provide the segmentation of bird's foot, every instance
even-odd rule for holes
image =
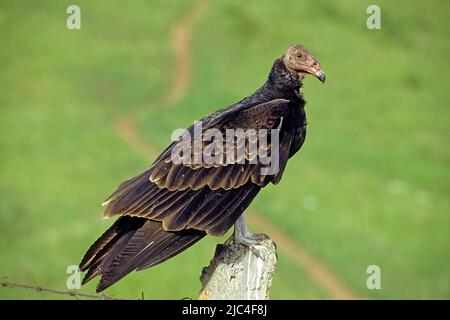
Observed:
[[[252,234],[249,230],[247,225],[245,221],[244,215],[242,215],[236,220],[235,224],[234,233],[232,238],[234,243],[243,245],[249,248],[252,253],[259,258],[264,259],[257,247],[258,247],[260,243],[268,238],[265,234]]]
[[[233,238],[233,242],[237,244],[240,244],[249,248],[250,251],[257,257],[263,260],[265,259],[258,248],[259,244],[265,240],[268,239],[268,236],[264,234],[253,234],[249,233],[244,235],[240,233],[235,232]]]

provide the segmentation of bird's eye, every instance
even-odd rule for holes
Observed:
[[[297,54],[297,58],[302,58],[302,54]]]

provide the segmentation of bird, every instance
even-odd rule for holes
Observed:
[[[306,125],[305,100],[301,91],[302,82],[306,75],[312,75],[324,83],[327,78],[319,62],[309,50],[299,43],[289,46],[280,57],[274,61],[267,79],[263,85],[252,94],[236,103],[212,113],[196,122],[187,129],[161,153],[147,170],[121,183],[113,194],[103,202],[104,218],[119,217],[90,247],[79,265],[80,271],[86,271],[82,285],[100,275],[96,291],[101,292],[115,283],[131,272],[146,269],[161,263],[185,250],[206,236],[222,236],[234,225],[233,242],[253,248],[261,241],[260,235],[251,233],[246,223],[244,212],[260,191],[270,183],[277,184],[281,179],[289,159],[300,150],[306,138]],[[261,150],[266,152],[265,156],[258,156]]]

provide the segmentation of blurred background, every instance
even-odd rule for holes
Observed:
[[[267,187],[252,204],[250,225],[253,232],[266,232],[278,242],[279,262],[271,293],[272,299],[313,299],[348,298],[395,299],[450,298],[450,251],[449,245],[450,207],[449,96],[450,10],[448,1],[318,1],[144,0],[124,1],[0,1],[0,278],[65,290],[68,265],[78,264],[89,245],[113,222],[103,220],[100,203],[124,180],[144,170],[169,142],[173,129],[186,127],[198,118],[249,95],[265,81],[272,63],[291,43],[302,43],[313,52],[328,75],[325,85],[309,76],[303,89],[307,101],[308,137],[300,153],[290,161],[281,184]],[[212,258],[216,244],[226,239],[206,238],[184,253],[150,270],[132,273],[105,292],[119,297],[155,299],[196,298],[200,288],[199,275]],[[0,298],[65,298],[54,294],[16,288],[0,288]],[[81,30],[66,29],[67,6],[74,3],[81,8]],[[381,31],[366,28],[367,7],[373,3],[381,7]],[[381,289],[369,290],[366,284],[370,264],[381,267]],[[95,280],[81,290],[94,293]]]

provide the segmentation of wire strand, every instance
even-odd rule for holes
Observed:
[[[114,296],[103,294],[104,293],[99,294],[87,293],[77,292],[73,290],[61,290],[48,288],[38,285],[33,285],[20,283],[11,281],[7,279],[1,279],[0,284],[2,287],[17,288],[29,289],[33,290],[37,292],[47,292],[55,294],[63,295],[67,295],[76,298],[83,297],[90,298],[94,298],[104,300],[126,300],[126,299],[114,297]]]

